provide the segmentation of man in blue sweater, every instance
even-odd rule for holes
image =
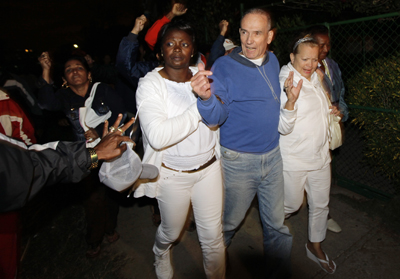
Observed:
[[[269,13],[258,8],[247,11],[241,21],[240,35],[241,41],[241,47],[237,47],[229,55],[218,58],[210,71],[201,71],[192,78],[192,87],[199,97],[197,103],[198,109],[207,125],[220,125],[221,160],[223,169],[225,193],[223,224],[225,243],[228,248],[238,227],[243,220],[255,195],[258,196],[260,215],[263,227],[264,251],[266,258],[266,278],[290,278],[290,255],[292,244],[292,237],[284,223],[284,204],[282,162],[279,146],[279,138],[278,127],[280,115],[280,95],[281,91],[278,77],[280,69],[278,61],[274,54],[267,51],[268,44],[272,42],[271,19]],[[211,76],[211,85],[206,76]]]

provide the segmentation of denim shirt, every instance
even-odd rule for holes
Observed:
[[[333,91],[336,96],[339,96],[339,109],[340,111],[343,115],[342,122],[345,122],[348,118],[348,109],[347,105],[344,100],[345,88],[344,83],[341,76],[341,72],[337,63],[333,60],[329,58],[325,58],[326,63],[327,63],[331,79],[325,74],[325,79],[329,79]]]

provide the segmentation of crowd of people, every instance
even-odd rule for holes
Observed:
[[[173,279],[174,269],[170,255],[172,246],[179,237],[192,210],[203,256],[203,266],[207,278],[225,278],[228,249],[253,200],[257,196],[263,233],[266,278],[291,278],[292,236],[284,221],[300,209],[306,192],[309,214],[308,241],[305,245],[306,256],[331,275],[336,269],[335,263],[322,248],[327,229],[340,233],[341,227],[330,217],[328,206],[331,185],[330,114],[338,116],[345,122],[349,116],[344,100],[344,87],[339,67],[328,55],[330,48],[329,31],[322,26],[315,26],[302,31],[293,40],[290,47],[290,63],[281,66],[269,46],[277,34],[272,27],[270,12],[257,8],[248,10],[241,19],[239,33],[241,41],[236,44],[227,37],[229,22],[223,19],[219,25],[220,34],[206,56],[198,51],[196,31],[192,24],[180,18],[187,10],[184,4],[173,2],[171,10],[146,31],[145,45],[140,44],[138,36],[145,28],[147,20],[145,14],[138,17],[131,32],[120,41],[115,66],[120,77],[112,86],[100,78],[94,78],[92,58],[88,55],[71,55],[63,65],[62,88],[56,89],[52,76],[53,62],[48,52],[43,52],[39,59],[43,74],[38,78],[38,103],[41,109],[62,112],[70,125],[75,146],[61,143],[49,154],[54,157],[43,174],[55,169],[50,182],[37,183],[46,180],[36,173],[30,181],[27,177],[21,182],[24,189],[12,196],[8,190],[0,189],[2,202],[0,218],[22,206],[36,194],[42,186],[68,181],[81,184],[81,189],[85,194],[84,205],[87,224],[86,230],[87,258],[95,258],[100,254],[103,238],[112,243],[121,238],[116,230],[119,205],[111,196],[112,190],[100,182],[97,168],[101,162],[118,156],[128,148],[120,143],[124,141],[143,143],[143,163],[154,165],[158,170],[158,177],[138,184],[133,194],[137,198],[146,196],[155,200],[155,212],[159,212],[160,217],[153,247],[155,272],[158,279]],[[19,125],[14,125],[15,118],[10,108],[1,112],[0,133],[21,140],[28,146],[35,143],[32,125],[19,108]],[[15,162],[19,159],[39,170],[42,166],[34,156],[45,156],[46,148],[34,148],[36,153],[1,152],[2,160]],[[15,278],[17,262],[9,259],[7,265],[1,257],[5,278]],[[0,149],[17,143],[4,136],[0,137]],[[9,99],[5,88],[0,93],[0,108]],[[16,243],[9,251],[15,260]],[[8,169],[2,165],[0,174]],[[0,246],[4,242],[0,233]],[[116,123],[108,128],[108,122]]]

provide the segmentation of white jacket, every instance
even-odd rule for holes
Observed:
[[[182,114],[176,117],[168,118],[167,100],[168,96],[167,88],[164,80],[158,72],[161,68],[156,68],[144,77],[140,79],[136,95],[136,101],[142,133],[144,152],[143,163],[154,164],[160,171],[162,160],[163,150],[183,140],[197,129],[202,118],[198,111],[196,101]],[[140,197],[144,195],[155,198],[158,182],[149,183],[142,184],[135,190],[134,197]],[[216,129],[217,137],[215,152],[218,158],[220,157],[219,138],[219,129]],[[197,73],[197,67],[190,67],[193,74]]]
[[[279,131],[281,133],[280,142],[280,146],[283,163],[283,169],[286,171],[307,171],[320,169],[330,163],[329,140],[328,133],[329,127],[328,123],[329,109],[329,104],[318,78],[317,73],[313,73],[310,81],[300,75],[300,74],[289,61],[288,65],[283,66],[280,72],[279,79],[280,77],[281,88],[284,88],[284,83],[288,76],[290,71],[294,72],[293,84],[295,87],[302,78],[303,84],[299,97],[295,105],[292,121],[288,121],[284,123],[280,120]],[[281,91],[281,111],[288,111],[284,109],[287,99],[286,93]]]

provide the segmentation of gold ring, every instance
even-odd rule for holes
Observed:
[[[109,129],[109,133],[110,131],[111,133],[115,131],[115,127],[113,126],[112,125]]]
[[[123,133],[125,132],[121,129],[123,128],[120,128],[116,129],[122,133]]]

